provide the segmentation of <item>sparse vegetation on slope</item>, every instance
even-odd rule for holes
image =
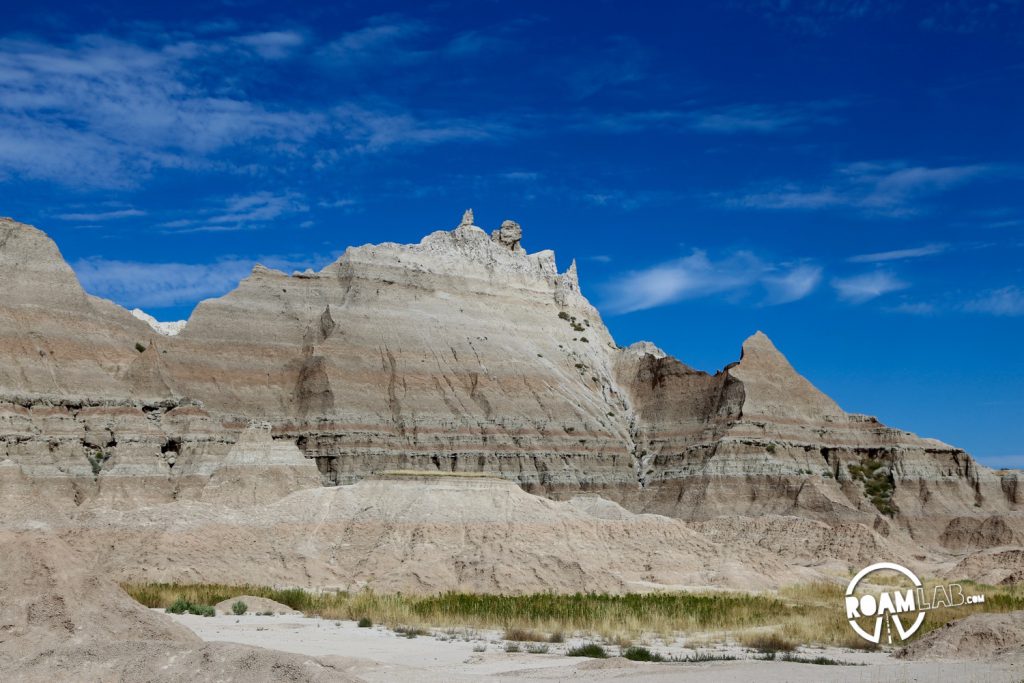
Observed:
[[[853,479],[863,483],[865,494],[876,508],[884,515],[892,516],[896,511],[892,499],[895,488],[894,479],[890,468],[884,460],[868,457],[859,464],[850,463],[847,467]]]

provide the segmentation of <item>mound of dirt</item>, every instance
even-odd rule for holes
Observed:
[[[992,585],[1008,585],[1024,581],[1024,549],[1016,548],[996,549],[974,553],[964,558],[953,567],[945,572],[945,576],[952,579],[968,579],[981,583]]]
[[[183,681],[356,681],[342,671],[344,660],[325,662],[304,656],[232,644],[205,644],[189,630],[174,623],[170,618],[142,607],[102,574],[95,571],[64,542],[51,533],[40,531],[0,531],[0,670],[4,681]]]
[[[96,559],[119,580],[277,585],[356,590],[368,587],[380,592],[429,593],[450,590],[492,593],[512,593],[597,591],[619,593],[668,587],[728,587],[747,590],[768,589],[821,576],[759,548],[715,542],[674,519],[653,515],[635,515],[606,500],[559,502],[527,493],[512,482],[490,478],[429,476],[364,480],[354,485],[298,491],[272,504],[244,509],[186,501],[128,511],[95,510],[79,515],[81,527],[67,537],[78,547],[105,549]]]
[[[1024,657],[1024,611],[1002,614],[975,614],[948,624],[927,634],[919,640],[896,652],[895,656],[905,659],[920,660],[984,660],[996,657]]]
[[[235,603],[240,601],[246,604],[247,610],[246,614],[264,614],[271,613],[277,615],[293,615],[301,613],[286,605],[267,598],[247,595],[242,595],[221,602],[215,605],[215,609],[221,613],[233,613],[233,607]]]

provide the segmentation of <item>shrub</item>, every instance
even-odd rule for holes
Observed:
[[[570,319],[570,315],[566,312],[562,311],[558,313],[558,317],[563,320],[568,320]]]
[[[569,649],[566,653],[567,656],[574,657],[607,658],[608,654],[604,647],[596,643],[590,643]]]
[[[796,646],[794,642],[776,633],[769,633],[765,634],[757,634],[741,638],[741,641],[746,647],[758,650],[763,653],[790,652],[794,650]]]
[[[517,653],[521,651],[519,644],[512,642],[507,642],[504,647],[505,652],[510,653]]]
[[[357,624],[358,628],[370,628],[374,625],[371,619],[367,617],[363,617],[358,620]]]
[[[549,646],[545,644],[534,643],[527,646],[527,651],[532,654],[547,654],[549,651]]]
[[[231,605],[232,613],[238,616],[244,615],[247,612],[248,608],[247,604],[242,601],[237,601]]]
[[[217,614],[212,606],[196,604],[189,601],[182,597],[178,597],[166,610],[168,613],[181,614],[187,613],[206,617],[213,617]]]
[[[183,614],[189,611],[191,603],[183,598],[179,597],[168,607],[166,608],[166,612],[177,614]]]
[[[140,353],[144,352],[145,351],[147,347],[141,343],[140,342],[136,342],[135,347],[136,350]]]
[[[563,633],[559,631],[555,631],[549,636],[547,640],[549,643],[558,644],[564,643],[565,639]]]
[[[655,653],[644,647],[635,646],[624,649],[621,655],[626,659],[634,661],[655,662],[663,662],[666,660],[662,655]]]
[[[543,642],[548,639],[542,634],[531,630],[519,628],[513,628],[505,630],[504,637],[505,640],[527,642]]]
[[[423,635],[428,635],[427,631],[421,628],[406,626],[399,626],[394,629],[395,633],[410,639]]]

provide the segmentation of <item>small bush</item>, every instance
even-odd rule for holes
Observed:
[[[796,648],[796,644],[792,641],[776,633],[770,633],[766,634],[757,634],[741,638],[741,642],[748,648],[755,649],[763,653],[790,652]]]
[[[656,662],[664,662],[665,658],[661,655],[650,651],[648,648],[636,646],[625,648],[622,653],[622,657],[633,661]]]
[[[788,662],[819,665],[838,666],[857,666],[858,664],[848,663],[823,656],[809,657],[804,657],[787,653],[781,656],[781,660]]]
[[[505,652],[510,653],[517,653],[521,651],[519,644],[512,642],[507,642],[504,647]]]
[[[181,614],[187,613],[206,617],[213,617],[217,614],[212,606],[196,604],[189,601],[182,597],[178,597],[166,610],[168,613]]]
[[[560,644],[565,642],[564,634],[559,631],[553,633],[548,637],[547,642],[555,644]]]
[[[570,319],[570,315],[566,312],[562,311],[558,313],[558,317],[563,320],[568,320]]]
[[[370,628],[374,625],[371,619],[367,617],[363,617],[358,620],[357,624],[358,628]]]
[[[567,656],[574,657],[607,658],[608,654],[604,647],[596,643],[588,644],[569,649],[566,653]]]
[[[543,642],[548,639],[542,634],[532,630],[517,628],[513,628],[505,631],[504,636],[504,640],[526,642]]]
[[[176,614],[183,614],[189,611],[192,604],[183,598],[179,597],[168,607],[166,608],[166,612]]]
[[[532,654],[547,654],[549,651],[549,646],[545,644],[534,643],[527,646],[527,651]]]
[[[487,644],[478,644],[480,645],[475,645],[473,648],[473,652],[479,653],[486,652],[487,648]]]
[[[245,602],[241,601],[237,601],[231,605],[232,612],[237,616],[240,616],[245,614],[248,610],[248,606]]]
[[[396,634],[402,635],[408,639],[412,639],[422,635],[428,635],[427,631],[421,628],[406,626],[399,626],[394,629]]]
[[[672,657],[669,661],[676,663],[699,663],[721,661],[734,661],[738,659],[735,655],[719,654],[703,651],[698,651],[692,655],[688,655],[684,657]],[[774,653],[771,657],[774,658]]]

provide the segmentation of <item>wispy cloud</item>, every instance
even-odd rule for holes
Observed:
[[[53,181],[73,187],[122,189],[138,186],[155,173],[167,169],[244,174],[270,173],[305,162],[319,168],[338,163],[350,154],[376,153],[397,148],[491,139],[511,134],[516,128],[507,116],[453,115],[445,111],[421,111],[372,93],[299,107],[268,97],[265,85],[243,67],[261,59],[263,69],[272,70],[287,57],[317,50],[300,30],[213,37],[178,36],[156,32],[132,42],[101,35],[80,36],[62,44],[29,39],[0,39],[0,176]],[[418,22],[379,19],[320,48],[321,57],[329,54],[331,73],[343,73],[342,64],[381,64],[386,56],[394,67],[396,43],[425,30]],[[444,51],[446,42],[423,52],[423,57]],[[419,51],[409,48],[400,59],[412,59]],[[224,69],[224,63],[241,67]]]
[[[94,222],[145,216],[147,212],[137,209],[119,209],[110,211],[87,213],[70,213],[58,214],[57,218],[67,221],[83,221]]]
[[[909,248],[864,254],[853,256],[847,259],[851,263],[870,263],[892,261],[924,257],[939,254],[945,252],[950,245],[942,243],[935,243],[913,248]]]
[[[799,265],[786,272],[779,274],[766,274],[761,279],[761,283],[767,292],[766,303],[773,305],[788,303],[799,300],[809,295],[818,285],[822,278],[822,268],[811,265]]]
[[[378,152],[397,146],[417,145],[422,146],[457,141],[480,141],[513,135],[516,131],[511,125],[499,120],[486,120],[450,117],[440,114],[427,118],[419,118],[407,112],[399,111],[391,112],[367,109],[353,104],[337,106],[332,112],[332,119],[343,129],[345,138],[350,141],[352,150],[360,152]]]
[[[773,305],[792,302],[805,297],[814,290],[821,278],[821,268],[809,264],[777,265],[766,262],[748,251],[735,252],[719,260],[712,260],[704,251],[696,250],[688,256],[624,275],[604,287],[604,308],[613,314],[627,313],[656,307],[683,300],[723,294],[742,295],[753,289],[761,289],[764,295],[762,303]]]
[[[287,58],[293,54],[295,50],[303,45],[306,41],[305,35],[296,31],[273,31],[241,36],[235,39],[237,43],[251,49],[265,59],[274,60]]]
[[[342,35],[318,49],[318,56],[324,64],[333,69],[348,69],[366,66],[373,68],[401,65],[422,61],[430,56],[430,51],[412,46],[410,40],[427,32],[428,26],[421,21],[395,15],[374,17],[365,26]]]
[[[903,302],[886,310],[894,312],[912,315],[925,316],[931,315],[937,312],[937,308],[934,304],[926,302]]]
[[[570,125],[574,128],[622,134],[655,131],[692,131],[714,134],[738,134],[742,133],[765,134],[800,130],[813,125],[838,123],[839,119],[834,112],[846,105],[838,101],[812,101],[799,103],[751,103],[720,106],[704,106],[694,103],[675,109],[661,109],[625,112],[583,113]]]
[[[770,133],[786,130],[799,129],[811,124],[837,123],[838,119],[831,112],[843,105],[838,102],[808,102],[797,104],[757,104],[737,105],[715,109],[707,109],[694,112],[690,115],[692,128],[700,131],[718,133]]]
[[[852,207],[866,212],[891,216],[903,216],[918,213],[922,210],[920,202],[941,192],[995,172],[995,167],[980,164],[942,167],[910,166],[900,162],[877,163],[871,162],[860,162],[841,167],[834,173],[830,183],[822,186],[810,186],[789,182],[765,189],[726,198],[726,204],[739,207],[770,209],[800,209],[807,210],[840,207]]]
[[[131,186],[158,168],[196,168],[208,163],[207,155],[229,147],[261,141],[279,146],[307,141],[322,127],[322,118],[314,113],[276,111],[249,100],[216,92],[217,84],[204,84],[189,70],[196,60],[209,59],[216,46],[188,42],[166,43],[158,47],[145,47],[101,36],[84,36],[63,47],[31,40],[0,40],[0,172],[76,185],[107,187]]]
[[[845,278],[834,278],[831,283],[837,292],[839,298],[850,303],[860,304],[892,292],[901,290],[911,286],[906,282],[902,281],[892,274],[884,271],[871,272]]]
[[[244,195],[237,195],[226,198],[220,207],[200,210],[194,217],[176,219],[163,222],[158,227],[175,232],[222,232],[264,227],[280,217],[308,212],[309,207],[302,195],[295,193],[285,193],[277,194],[265,191]]]
[[[582,58],[561,65],[560,70],[567,82],[570,96],[574,99],[580,100],[588,98],[602,91],[619,88],[643,81],[648,75],[649,56],[645,48],[632,38],[621,36],[611,38],[609,43],[604,49],[587,54]]]
[[[1019,316],[1024,315],[1024,290],[1013,285],[988,292],[965,304],[964,309],[971,312],[986,313],[999,316]]]
[[[318,256],[304,258],[285,256],[266,256],[257,258],[225,258],[209,263],[192,263],[170,262],[157,263],[89,258],[76,261],[72,265],[86,291],[92,294],[112,300],[126,307],[157,308],[193,304],[203,299],[223,295],[235,288],[251,271],[256,263],[286,271],[303,270],[309,267],[322,267],[326,258]]]

